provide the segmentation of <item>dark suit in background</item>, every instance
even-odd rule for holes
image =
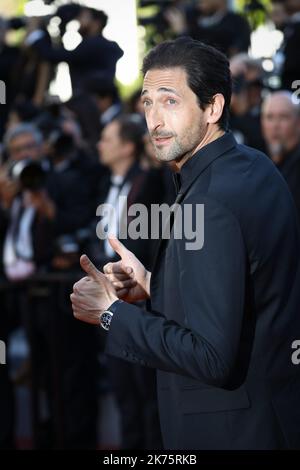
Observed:
[[[183,165],[181,172],[181,186],[177,201],[181,206],[185,204],[204,204],[204,246],[197,250],[187,250],[185,244],[189,240],[172,238],[161,243],[152,273],[151,286],[152,311],[148,313],[133,305],[118,302],[108,336],[106,351],[110,355],[157,369],[159,409],[164,446],[170,449],[277,449],[300,448],[300,410],[299,406],[300,368],[291,363],[292,342],[300,337],[300,241],[296,210],[286,184],[271,161],[263,154],[247,147],[239,146],[230,133],[204,147]]]
[[[291,151],[287,153],[281,163],[277,165],[277,167],[286,181],[288,185],[295,202],[298,212],[300,217],[300,145],[299,145]]]

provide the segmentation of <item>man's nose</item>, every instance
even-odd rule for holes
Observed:
[[[164,119],[163,114],[161,108],[157,106],[153,106],[146,117],[149,131],[153,132],[164,127]]]
[[[20,151],[18,155],[18,159],[21,160],[31,159],[32,157],[30,153],[31,152],[29,152],[25,149],[24,149]]]

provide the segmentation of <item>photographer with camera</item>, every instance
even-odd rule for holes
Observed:
[[[53,128],[48,137],[46,146],[42,135],[36,127],[28,124],[22,124],[8,131],[5,137],[5,143],[8,159],[2,168],[2,180],[7,186],[1,184],[1,221],[5,221],[2,232],[4,273],[9,281],[32,280],[28,285],[13,284],[11,288],[13,306],[12,311],[25,322],[32,354],[32,372],[38,388],[46,386],[47,405],[49,412],[49,419],[42,418],[39,423],[37,447],[64,445],[68,448],[96,447],[97,397],[96,371],[97,365],[96,354],[97,340],[95,332],[88,328],[78,326],[73,317],[68,297],[76,271],[82,240],[80,232],[88,226],[93,210],[91,172],[95,171],[93,166],[89,165],[75,145],[72,136],[63,131],[63,123],[53,123]],[[59,441],[56,410],[63,406],[64,442]],[[32,294],[34,287],[43,286],[42,293]],[[58,378],[58,383],[53,382],[53,369]],[[53,328],[53,321],[59,328]]]
[[[240,14],[230,11],[228,0],[197,0],[192,7],[183,8],[174,1],[170,7],[165,9],[164,16],[175,36],[188,35],[207,44],[212,45],[223,51],[229,58],[240,52],[247,52],[250,45],[250,27],[247,20]]]
[[[238,142],[255,148],[261,151],[266,151],[261,129],[261,110],[262,98],[265,87],[264,83],[265,73],[260,60],[255,59],[244,53],[240,53],[233,57],[230,61],[230,68],[233,79],[233,87],[230,108],[230,125]]]
[[[45,181],[42,153],[43,136],[32,124],[21,124],[8,130],[4,138],[5,147],[8,154],[8,159],[1,169],[1,183],[0,198],[2,210],[2,217],[6,219],[7,225],[3,246],[3,263],[6,276],[11,280],[19,280],[27,277],[35,272],[36,266],[44,262],[44,256],[41,256],[42,251],[36,247],[40,245],[39,239],[47,241],[47,237],[38,236],[41,227],[47,218],[52,218],[53,206],[44,189]],[[45,229],[45,235],[49,232]]]
[[[36,215],[31,218],[48,228],[42,236],[40,228],[38,231],[40,235],[34,253],[44,254],[38,263],[49,261],[55,243],[55,239],[65,234],[70,235],[87,226],[93,215],[93,174],[97,169],[76,147],[72,136],[63,131],[63,123],[49,123],[54,128],[49,131],[49,136],[47,142],[43,142],[43,136],[37,128],[30,124],[21,124],[11,129],[6,133],[4,141],[9,160],[2,167],[0,178],[1,182],[0,195],[2,208],[6,213],[9,220],[14,213],[14,218],[18,218],[25,207]],[[52,267],[55,267],[55,258],[52,262]],[[50,233],[52,238],[52,243],[50,243]],[[17,204],[20,210],[15,209]]]
[[[25,38],[21,44],[19,58],[15,65],[12,85],[14,89],[15,97],[15,103],[24,103],[38,107],[41,107],[44,103],[49,86],[51,81],[54,77],[54,68],[50,63],[39,56],[38,52],[27,44],[27,39],[32,33],[38,29],[42,32],[45,44],[51,45],[51,38],[47,30],[47,21],[43,17],[33,18],[19,19],[20,23],[18,26],[25,28]]]
[[[43,17],[23,17],[4,19],[0,16],[0,79],[5,83],[6,91],[6,103],[0,102],[4,105],[0,120],[0,135],[4,134],[8,115],[13,106],[24,106],[24,121],[27,121],[33,107],[38,109],[43,105],[50,82],[53,77],[53,66],[46,61],[41,59],[37,51],[36,51],[27,44],[27,37],[37,29],[43,32],[44,41],[51,45],[51,39],[47,30],[47,19]],[[6,40],[7,33],[20,30],[22,36],[24,32],[24,39],[16,46],[9,45]],[[28,112],[25,111],[28,106]]]
[[[27,278],[35,271],[35,240],[34,207],[25,200],[25,193],[29,191],[23,187],[23,183],[29,183],[28,176],[36,182],[37,168],[39,175],[43,174],[40,165],[42,150],[42,136],[36,128],[26,123],[6,133],[5,140],[6,151],[9,159],[0,168],[0,247],[2,255],[0,264],[1,296],[1,315],[0,324],[3,337],[8,345],[9,334],[19,323],[24,311],[24,300],[27,296],[24,288],[11,284],[9,288],[4,290],[5,280],[14,281]],[[13,386],[6,367],[0,369],[0,412],[1,416],[0,427],[0,448],[13,448],[14,414]],[[5,408],[1,409],[1,404],[5,404]],[[21,174],[25,175],[25,182]]]
[[[82,37],[81,43],[73,50],[67,50],[62,47],[52,47],[46,39],[45,33],[41,30],[34,31],[27,37],[27,44],[31,46],[39,54],[40,58],[54,64],[62,62],[68,62],[73,92],[83,89],[86,81],[90,78],[101,73],[103,77],[114,78],[116,69],[116,63],[123,55],[123,51],[116,42],[108,40],[104,37],[102,33],[107,23],[108,17],[103,11],[87,7],[83,7],[79,9],[78,20],[80,24],[79,32]]]

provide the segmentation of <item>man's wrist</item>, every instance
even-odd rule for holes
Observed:
[[[116,299],[108,308],[102,312],[101,313],[99,319],[100,326],[107,331],[109,331],[111,323],[113,316],[116,312],[119,306],[119,305],[123,303],[123,301],[119,299]]]
[[[105,310],[111,311],[113,314],[116,313],[117,310],[120,304],[125,303],[122,300],[118,299],[116,300],[112,301],[114,302]]]

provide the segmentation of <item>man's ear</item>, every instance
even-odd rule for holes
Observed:
[[[219,93],[213,97],[213,100],[209,107],[210,111],[207,118],[207,122],[213,124],[217,123],[220,119],[222,115],[225,103],[225,100],[223,95]]]

